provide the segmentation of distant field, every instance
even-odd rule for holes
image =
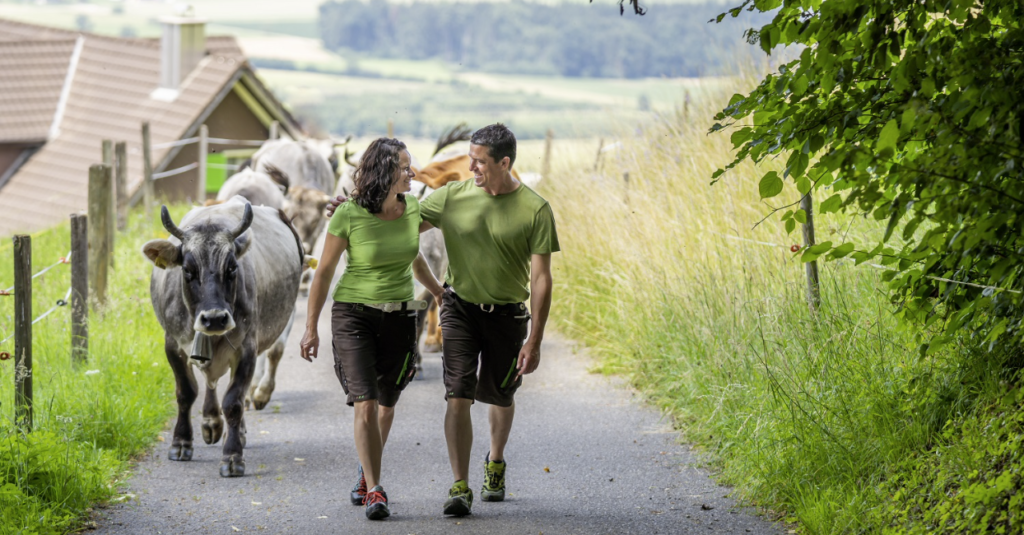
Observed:
[[[195,0],[195,14],[209,21],[207,35],[233,34],[275,94],[310,126],[339,134],[375,135],[383,132],[389,117],[394,121],[396,134],[432,138],[448,125],[464,120],[472,125],[504,120],[524,138],[541,138],[549,127],[562,137],[584,137],[601,136],[644,121],[651,111],[668,111],[689,102],[695,104],[718,92],[726,80],[711,78],[621,79],[509,75],[464,71],[445,62],[342,56],[324,48],[315,33],[320,0],[263,1],[233,0]],[[90,31],[103,34],[154,37],[160,34],[159,18],[173,13],[172,3],[98,0],[92,2],[58,5],[23,4],[0,0],[0,17],[66,28],[86,27]],[[587,8],[587,0],[570,0],[585,9],[618,9],[614,0],[597,0]]]

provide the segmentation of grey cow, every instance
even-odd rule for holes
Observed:
[[[199,391],[192,366],[198,367],[206,379],[206,394],[203,409],[202,436],[207,445],[218,442],[223,435],[224,422],[216,393],[216,383],[230,368],[231,380],[223,401],[223,412],[228,427],[220,470],[222,477],[236,477],[244,475],[245,426],[243,416],[243,399],[253,377],[257,354],[269,348],[284,330],[294,308],[304,257],[296,232],[281,211],[265,207],[253,207],[241,197],[237,196],[222,204],[192,209],[182,220],[180,228],[172,221],[165,206],[161,211],[162,223],[173,238],[152,240],[143,245],[143,253],[155,266],[151,281],[151,298],[155,313],[165,332],[165,353],[175,376],[178,412],[168,459],[188,462],[193,456],[193,432],[189,413]]]

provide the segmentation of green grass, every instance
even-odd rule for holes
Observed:
[[[62,307],[33,326],[33,431],[25,436],[13,426],[14,359],[0,363],[0,533],[65,533],[85,521],[88,506],[114,498],[131,460],[152,444],[174,410],[174,382],[163,353],[163,333],[152,312],[148,289],[150,265],[138,251],[146,240],[165,234],[158,222],[133,213],[128,230],[119,234],[116,244],[116,269],[112,273],[107,302],[90,313],[88,362],[78,363],[70,361],[70,308]],[[33,313],[37,316],[65,296],[70,284],[70,265],[61,265],[33,281]],[[51,264],[70,250],[67,223],[32,236],[33,273]],[[0,286],[13,285],[13,254],[9,238],[0,248]],[[13,331],[13,297],[0,297],[0,340]],[[0,351],[15,352],[13,339],[0,346]],[[179,217],[184,210],[178,206],[174,213]]]
[[[934,456],[939,452],[962,455],[981,444],[956,431],[962,426],[984,430],[993,412],[985,408],[1018,386],[1016,375],[1006,372],[1007,356],[969,351],[966,343],[923,359],[919,356],[913,330],[898,323],[879,270],[849,262],[822,264],[822,305],[816,314],[808,310],[804,267],[787,248],[802,241],[797,232],[789,237],[773,217],[757,226],[770,207],[759,201],[757,181],[766,170],[781,170],[782,162],[766,161],[757,169],[746,161],[710,187],[710,173],[732,159],[728,134],[707,135],[705,118],[713,116],[715,106],[691,108],[691,115],[667,114],[621,136],[622,148],[606,155],[600,171],[593,173],[594,149],[557,150],[552,175],[541,183],[541,190],[554,207],[563,249],[554,259],[555,297],[552,320],[557,328],[590,347],[597,358],[596,370],[625,375],[649,400],[672,415],[685,440],[698,445],[723,483],[735,485],[735,495],[808,533],[876,533],[884,529],[926,532],[939,518],[911,498],[892,506],[891,496],[927,490],[933,502],[948,501],[947,511],[960,519],[1016,514],[1018,531],[1021,493],[1006,485],[1020,487],[1020,455],[996,444],[977,454],[972,464]],[[880,231],[870,219],[832,214],[815,219],[819,242],[844,234],[861,244],[873,243]],[[954,496],[972,483],[993,495],[984,509]],[[793,202],[800,198],[793,187],[774,204]],[[1003,419],[1019,430],[1024,412]],[[988,433],[994,441],[1013,432]],[[722,105],[732,91],[722,93]]]

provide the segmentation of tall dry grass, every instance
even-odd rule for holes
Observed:
[[[802,241],[798,231],[788,236],[775,217],[758,224],[772,209],[758,198],[757,180],[768,170],[782,171],[782,160],[740,164],[712,186],[711,173],[731,160],[732,147],[727,134],[706,135],[714,114],[732,92],[657,116],[641,127],[624,129],[617,149],[606,153],[595,171],[595,148],[565,147],[555,153],[553,173],[541,185],[555,210],[562,247],[554,262],[555,294],[553,321],[560,330],[593,349],[599,371],[626,374],[639,390],[673,417],[685,440],[699,445],[723,482],[736,485],[737,495],[812,533],[871,532],[867,514],[886,499],[875,488],[889,476],[893,462],[925,447],[964,401],[953,389],[962,362],[949,353],[919,360],[910,333],[898,326],[878,269],[846,263],[822,263],[821,310],[812,314],[807,304],[804,267],[788,247]],[[875,222],[855,216],[817,217],[818,241],[851,239],[864,245],[878,238]],[[799,200],[796,189],[790,185],[772,203],[779,205]]]

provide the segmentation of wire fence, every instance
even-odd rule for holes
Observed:
[[[35,318],[30,322],[34,325],[51,314],[59,308],[67,305],[71,295],[71,288],[69,287],[63,299],[58,299],[55,305]],[[56,262],[40,270],[31,276],[32,281],[42,276],[51,270],[61,265],[70,264],[72,253],[69,251],[67,255],[59,258]],[[0,291],[0,297],[13,297],[15,286],[12,286]],[[15,337],[15,333],[11,333],[0,341],[0,346]],[[4,351],[0,355],[5,354],[10,358],[9,352]],[[6,361],[6,358],[1,359]]]

